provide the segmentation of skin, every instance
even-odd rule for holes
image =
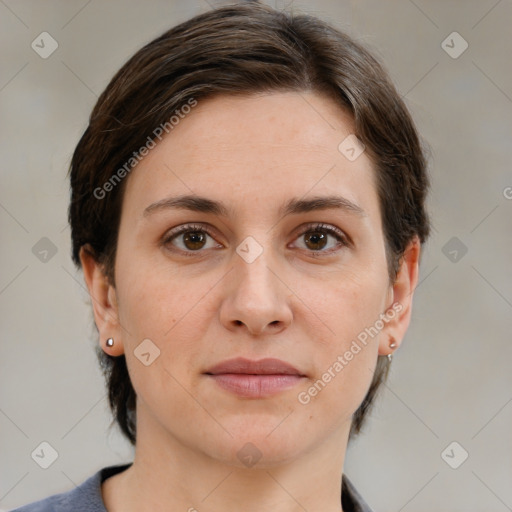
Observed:
[[[420,243],[414,238],[406,251],[395,283],[389,281],[373,165],[365,151],[353,162],[338,151],[338,144],[354,131],[351,117],[331,100],[314,93],[279,92],[239,97],[220,96],[200,102],[133,170],[126,182],[115,266],[115,287],[111,285],[92,256],[82,249],[81,258],[103,350],[115,357],[124,353],[137,398],[137,442],[133,467],[104,481],[101,492],[108,512],[149,510],[274,511],[321,510],[339,512],[341,480],[351,418],[368,390],[378,356],[391,353],[390,342],[399,345],[409,325],[414,287],[417,283]],[[241,398],[224,390],[202,373],[215,364],[239,355],[253,360],[271,356],[289,362],[307,376],[296,386],[271,397],[258,399]],[[308,404],[299,403],[297,394],[310,388],[349,347],[361,331],[373,325],[396,302],[403,307]],[[277,209],[291,197],[307,198],[335,193],[362,207],[364,216],[335,208],[280,216]],[[193,194],[224,202],[231,212],[227,217],[175,208],[158,208],[148,215],[142,213],[149,205],[177,194]],[[346,247],[331,234],[323,245],[300,234],[318,222],[339,228],[351,241]],[[201,245],[185,241],[182,234],[168,241],[169,229],[191,222],[212,229]],[[147,337],[160,349],[160,356],[146,367],[133,352]],[[238,255],[235,249],[250,235],[264,250],[251,264]],[[236,455],[250,441],[262,456],[255,465],[248,467]],[[104,341],[111,336],[116,342],[110,349]]]

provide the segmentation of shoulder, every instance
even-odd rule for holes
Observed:
[[[101,484],[107,478],[128,468],[132,464],[125,464],[123,465],[111,466],[101,469],[75,488],[66,492],[52,495],[44,499],[23,506],[10,511],[13,512],[68,512],[80,510],[82,512],[106,512],[102,498],[101,491]]]

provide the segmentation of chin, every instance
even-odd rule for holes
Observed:
[[[226,425],[226,429],[231,433],[232,437],[227,434],[216,440],[208,439],[208,445],[203,448],[214,458],[226,464],[242,468],[249,468],[262,469],[276,467],[291,462],[307,450],[309,444],[299,429],[291,431],[290,426],[278,425],[280,420],[276,422],[274,417],[274,421],[263,421],[258,424],[255,419],[250,427],[241,423],[236,426],[232,425]],[[211,450],[214,442],[215,449]]]

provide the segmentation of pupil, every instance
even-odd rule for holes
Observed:
[[[189,232],[185,234],[185,244],[190,248],[195,249],[200,248],[201,242],[204,241],[204,236],[202,233],[196,232]],[[186,242],[192,242],[190,243],[194,246],[193,247],[189,247]],[[199,244],[199,247],[196,245]]]
[[[322,241],[324,242],[321,246],[320,248],[326,247],[325,246],[325,234],[319,234],[321,235],[315,234],[309,234],[307,238],[307,242],[308,242],[312,241],[315,245]]]

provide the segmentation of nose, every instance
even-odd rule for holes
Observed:
[[[253,335],[275,334],[282,331],[291,323],[292,315],[289,299],[293,294],[287,286],[284,277],[280,275],[278,265],[269,258],[265,249],[255,260],[250,263],[246,261],[236,253],[233,254],[233,263],[234,267],[227,277],[226,290],[220,310],[220,321],[228,329],[232,331],[244,330]]]

